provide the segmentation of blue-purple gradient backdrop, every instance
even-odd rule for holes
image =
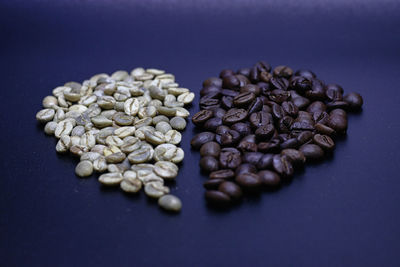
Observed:
[[[0,176],[0,266],[323,266],[399,266],[400,237],[399,116],[400,89],[400,1],[227,1],[104,1],[18,1],[0,1],[0,97],[1,101]],[[42,99],[55,87],[71,80],[80,81],[96,73],[143,66],[161,68],[175,74],[178,82],[198,93],[205,78],[217,75],[222,68],[236,69],[251,65],[262,58],[274,65],[285,64],[295,68],[313,69],[322,80],[341,84],[346,91],[358,91],[364,96],[365,106],[362,113],[350,116],[348,137],[337,145],[334,157],[319,165],[309,166],[288,185],[276,192],[245,199],[241,205],[224,213],[207,209],[204,201],[202,183],[207,178],[200,174],[198,166],[199,154],[190,150],[189,143],[194,130],[190,123],[184,134],[182,146],[186,154],[177,182],[172,185],[172,192],[182,198],[184,205],[182,212],[174,216],[160,211],[156,204],[143,195],[130,197],[116,190],[106,190],[100,187],[95,177],[80,180],[74,176],[75,159],[55,154],[55,139],[44,135],[34,118]],[[197,111],[198,97],[190,110]]]

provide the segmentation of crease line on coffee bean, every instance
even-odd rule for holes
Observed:
[[[163,181],[173,180],[177,177],[179,169],[178,164],[184,159],[184,151],[178,146],[182,138],[180,131],[186,129],[186,119],[189,115],[189,111],[184,107],[192,102],[195,96],[189,89],[180,87],[175,80],[175,76],[158,69],[146,69],[138,67],[129,72],[125,71],[117,71],[110,75],[104,73],[95,75],[81,83],[75,82],[69,82],[54,89],[51,95],[45,97],[42,102],[43,108],[36,115],[36,119],[45,125],[44,130],[46,134],[55,136],[58,140],[56,147],[58,153],[69,153],[81,159],[74,172],[80,177],[89,177],[94,172],[103,173],[98,177],[99,182],[106,186],[118,186],[126,193],[137,193],[143,188],[145,193],[148,197],[158,199],[159,206],[168,211],[179,212],[182,206],[181,200],[177,197],[170,194],[170,189]]]
[[[273,69],[267,62],[260,61],[250,68],[243,68],[237,71],[227,69],[220,72],[219,77],[211,77],[204,81],[199,103],[200,111],[193,115],[191,119],[194,125],[204,131],[194,136],[191,142],[192,148],[200,151],[201,159],[199,163],[201,170],[209,175],[209,179],[203,184],[206,190],[205,197],[209,204],[220,207],[228,207],[239,202],[245,194],[259,193],[266,188],[279,188],[283,181],[292,179],[295,169],[300,169],[307,163],[321,160],[334,150],[337,137],[345,135],[348,127],[347,112],[355,112],[361,110],[363,100],[359,93],[349,93],[345,95],[342,86],[335,84],[326,84],[310,70],[299,70],[295,72],[288,66],[278,66]]]

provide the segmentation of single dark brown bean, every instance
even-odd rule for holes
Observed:
[[[244,163],[237,167],[235,171],[235,176],[237,176],[244,173],[256,173],[257,171],[257,167],[252,164],[248,163]]]
[[[234,71],[229,69],[225,69],[224,71],[223,69],[220,73],[219,77],[222,79],[229,76],[235,75]]]
[[[263,185],[270,187],[275,187],[279,185],[280,183],[280,177],[276,172],[268,170],[263,170],[259,172],[258,171],[258,176],[259,176],[261,180]]]
[[[321,147],[315,144],[306,144],[302,146],[301,146],[299,150],[300,151],[303,153],[306,158],[307,161],[310,161],[322,159],[324,156],[324,152]]]
[[[247,117],[247,111],[244,109],[239,109],[233,108],[229,110],[228,110],[224,116],[223,118],[223,122],[227,124],[233,124],[239,122],[243,120]]]
[[[221,135],[221,145],[226,146],[234,145],[238,143],[240,139],[240,135],[237,131],[233,130],[229,130],[229,131]]]
[[[201,89],[200,91],[200,95],[203,96],[211,94],[220,94],[221,92],[221,88],[217,86],[211,85],[210,86],[206,86]]]
[[[263,125],[256,130],[255,133],[257,140],[262,141],[269,141],[273,135],[275,131],[275,129],[273,125],[271,124],[266,124],[268,125]]]
[[[311,90],[312,84],[311,80],[309,78],[300,76],[295,76],[291,79],[290,84],[292,89],[296,90],[297,93],[301,95],[304,95],[306,92],[307,91]]]
[[[341,109],[336,109],[332,110],[329,114],[330,115],[336,115],[341,116],[347,119],[347,114],[345,110]]]
[[[240,74],[236,74],[236,76],[239,80],[239,88],[243,87],[250,83],[249,79],[245,76]]]
[[[221,135],[228,132],[230,129],[229,127],[224,125],[219,125],[221,126],[218,126],[216,130],[216,134]]]
[[[225,180],[233,178],[235,175],[235,173],[230,169],[222,169],[220,170],[214,171],[210,173],[209,178],[212,179],[223,179]]]
[[[215,137],[215,134],[211,132],[203,132],[196,135],[195,135],[191,141],[191,146],[196,149],[200,149],[201,146],[206,143],[209,142],[213,141]]]
[[[264,154],[259,160],[256,166],[257,168],[261,170],[265,169],[269,169],[273,167],[273,160],[274,154]]]
[[[299,109],[301,110],[306,108],[309,105],[310,101],[310,100],[304,97],[297,97],[292,99],[293,104]]]
[[[300,144],[297,138],[293,137],[294,138],[290,138],[284,141],[280,144],[281,149],[293,148],[297,148]]]
[[[243,140],[238,144],[237,148],[243,153],[248,152],[257,152],[257,144],[253,142],[244,141]]]
[[[241,141],[245,141],[249,142],[256,143],[256,136],[253,134],[249,135],[248,135],[244,137],[243,137]]]
[[[327,135],[330,136],[334,136],[335,134],[335,130],[323,124],[317,123],[314,126],[316,131],[321,134]]]
[[[204,123],[213,116],[213,112],[210,110],[201,110],[192,116],[192,120],[193,124],[198,125],[200,125]]]
[[[203,127],[205,127],[203,128],[209,131],[216,131],[217,127],[221,125],[222,125],[222,120],[221,118],[217,118],[215,117],[210,119],[205,122]]]
[[[297,166],[301,166],[305,164],[306,159],[304,155],[301,151],[295,149],[287,148],[289,149],[284,149],[281,151],[281,155],[286,156],[293,165]]]
[[[289,133],[291,129],[291,125],[293,124],[294,120],[292,117],[288,116],[285,116],[279,120],[278,124],[278,128],[280,132],[285,133]]]
[[[212,109],[220,107],[220,101],[217,99],[206,97],[202,97],[199,102],[199,105],[201,109]]]
[[[307,91],[306,90],[305,96],[312,100],[324,100],[326,96],[325,93],[325,88],[323,82],[317,79],[312,79],[312,83],[311,90]]]
[[[300,121],[297,121],[293,122],[290,128],[293,132],[293,130],[308,131],[313,131],[314,129],[314,122],[312,120],[304,119]]]
[[[293,102],[289,101],[284,101],[281,105],[284,112],[288,115],[293,117],[297,116],[298,112],[298,110],[297,106],[294,105]]]
[[[348,103],[348,106],[349,110],[353,111],[357,111],[357,110],[361,109],[361,108],[363,104],[363,99],[360,94],[353,92],[344,96],[344,101]]]
[[[243,173],[235,177],[235,179],[236,183],[240,185],[242,187],[246,189],[258,189],[262,185],[262,181],[258,174],[252,173]]]
[[[239,93],[240,92],[228,89],[222,89],[221,92],[222,95],[225,96],[234,97],[238,95]]]
[[[326,105],[328,110],[338,109],[342,109],[347,110],[349,105],[348,104],[347,102],[343,101],[333,101],[335,102],[330,102]]]
[[[333,114],[334,115],[330,115],[327,125],[333,129],[338,133],[341,134],[345,134],[347,129],[347,118],[344,116]]]
[[[240,89],[240,93],[248,92],[252,93],[256,96],[260,95],[261,91],[260,87],[258,85],[252,84],[248,84],[244,86]]]
[[[258,128],[265,125],[272,123],[272,118],[270,114],[262,111],[260,111],[251,114],[249,119],[250,123],[254,128]]]
[[[242,162],[249,163],[254,165],[258,165],[257,164],[261,158],[264,154],[260,152],[247,152],[243,154],[242,158]]]
[[[261,97],[258,97],[249,105],[247,110],[248,114],[251,114],[255,112],[261,111],[263,108],[263,101]]]
[[[231,127],[231,129],[237,131],[241,136],[245,136],[251,134],[251,128],[248,123],[239,122],[234,124]]]
[[[289,67],[285,66],[281,65],[283,66],[277,66],[273,71],[273,75],[278,77],[289,78],[293,75],[293,70]]]
[[[229,168],[234,169],[238,167],[240,165],[242,161],[241,156],[241,154],[237,149],[233,148],[223,148],[220,153],[219,160],[219,161],[221,168]]]
[[[218,160],[213,157],[209,156],[204,156],[206,157],[202,157],[199,164],[200,164],[201,169],[206,172],[212,172],[218,170]]]
[[[222,108],[227,109],[228,109],[232,108],[234,104],[233,103],[233,97],[229,96],[223,96],[221,100],[221,104]]]
[[[272,69],[270,64],[264,61],[260,61],[258,62],[253,66],[260,72],[270,72],[271,70]]]
[[[221,149],[219,144],[215,142],[208,142],[204,144],[203,144],[200,149],[200,154],[202,157],[206,156],[219,157],[220,151]]]
[[[220,118],[222,119],[226,112],[223,108],[213,108],[215,109],[211,109],[211,110],[216,118]]]
[[[273,104],[272,107],[272,114],[275,119],[280,119],[284,117],[285,115],[285,113],[281,106],[277,104]]]
[[[250,68],[242,68],[238,70],[237,73],[238,74],[244,75],[244,76],[248,77],[250,73]]]
[[[233,98],[233,104],[237,107],[246,107],[251,103],[252,103],[255,98],[255,94],[251,92],[243,92]]]
[[[203,82],[203,87],[209,86],[213,86],[220,87],[222,86],[222,79],[215,77],[211,77],[209,78]]]
[[[233,182],[229,181],[224,181],[226,182],[221,183],[218,188],[218,191],[222,192],[228,195],[231,199],[236,200],[242,199],[241,198],[243,194],[242,190],[238,185]]]
[[[307,111],[307,112],[312,113],[318,112],[322,112],[326,110],[326,106],[323,102],[319,101],[315,101],[313,102],[308,106]]]
[[[282,177],[290,177],[292,176],[294,171],[293,168],[293,167],[288,158],[289,157],[284,156],[276,155],[273,158],[273,167],[276,172]]]
[[[275,153],[279,152],[280,148],[281,141],[277,138],[273,138],[268,142],[260,142],[258,145],[258,151],[260,151],[266,153]]]
[[[289,85],[289,81],[287,79],[279,77],[271,77],[269,81],[273,88],[280,90],[285,91],[288,89]],[[275,100],[270,99],[273,101]]]
[[[206,181],[203,184],[204,188],[205,188],[209,190],[217,190],[219,185],[226,180],[222,179],[211,179]]]
[[[225,206],[229,205],[231,201],[230,197],[226,194],[222,192],[215,190],[209,190],[205,192],[205,197],[208,203],[218,206]]]
[[[315,72],[314,74],[312,71],[308,70],[299,70],[297,71],[296,71],[295,75],[298,76],[304,77],[309,79],[313,79],[316,78]]]
[[[290,93],[284,89],[278,89],[271,91],[267,93],[268,98],[275,103],[280,104],[286,101],[290,98]]]
[[[314,113],[313,114],[313,118],[315,122],[315,123],[326,124],[329,120],[329,114],[327,112],[323,111],[318,111]]]
[[[314,134],[310,131],[303,131],[297,136],[297,140],[298,140],[300,145],[304,144],[308,142],[312,139],[313,135]]]
[[[341,101],[343,98],[342,93],[343,95],[343,89],[340,87],[335,86],[337,85],[333,85],[331,84],[326,86],[326,91],[325,93],[328,100],[333,101]]]
[[[233,89],[238,89],[240,86],[240,80],[234,75],[228,75],[230,76],[225,76],[223,79],[223,86],[224,88]]]
[[[313,138],[314,143],[316,144],[325,150],[330,151],[334,149],[335,145],[334,141],[330,137],[326,135],[316,134]]]

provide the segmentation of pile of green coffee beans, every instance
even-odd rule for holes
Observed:
[[[154,69],[134,68],[130,73],[126,71],[116,71],[111,76],[106,74],[98,74],[81,83],[75,82],[69,82],[54,89],[51,96],[46,96],[43,100],[43,109],[36,114],[37,120],[45,125],[44,130],[46,134],[54,136],[59,139],[55,150],[60,153],[68,152],[80,158],[80,162],[76,167],[75,172],[80,177],[86,177],[91,176],[93,172],[103,173],[98,178],[99,182],[106,186],[119,186],[126,193],[137,193],[143,188],[147,196],[158,199],[159,205],[166,210],[175,211],[180,211],[182,205],[180,199],[175,196],[169,194],[170,190],[163,181],[175,179],[178,174],[178,164],[184,159],[184,151],[178,146],[182,137],[180,131],[184,130],[189,111],[183,107],[192,102],[195,95],[186,88],[181,88],[175,81],[174,75],[166,73],[162,70]]]

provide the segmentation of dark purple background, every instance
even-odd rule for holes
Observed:
[[[19,1],[0,2],[0,73],[1,125],[0,148],[0,266],[111,266],[337,266],[399,266],[400,234],[399,116],[400,88],[400,9],[398,1],[309,1],[264,1],[260,3],[253,1],[172,1],[168,4],[161,1],[72,1]],[[73,174],[76,160],[56,155],[55,139],[44,135],[34,118],[43,98],[55,87],[71,80],[81,81],[98,72],[112,72],[118,69],[131,69],[137,66],[162,68],[175,74],[179,83],[198,93],[205,78],[218,74],[221,69],[247,67],[261,59],[275,65],[286,64],[294,68],[311,68],[325,81],[339,83],[348,91],[358,91],[364,96],[365,106],[362,114],[350,116],[348,138],[338,144],[333,158],[319,165],[309,167],[280,191],[245,200],[239,207],[223,213],[208,209],[204,203],[202,183],[206,178],[199,173],[197,152],[191,152],[189,143],[193,132],[191,123],[185,132],[182,143],[186,156],[173,192],[182,198],[184,205],[182,212],[175,216],[164,213],[142,193],[136,197],[129,197],[116,190],[103,190],[95,178],[79,179]],[[197,98],[190,112],[197,111]]]

